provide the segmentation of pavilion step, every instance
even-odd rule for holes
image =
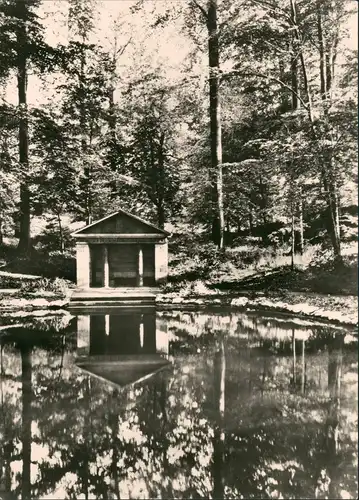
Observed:
[[[136,295],[132,294],[133,295],[101,296],[96,295],[90,296],[86,296],[76,295],[71,297],[71,302],[80,302],[95,301],[104,302],[102,301],[110,302],[125,301],[125,302],[133,300],[145,300],[154,301],[156,297],[154,294],[140,294]]]
[[[83,310],[87,308],[91,310],[97,307],[103,309],[101,308],[126,307],[133,307],[140,306],[138,307],[148,306],[153,307],[155,304],[155,297],[151,298],[147,297],[142,299],[136,299],[132,298],[127,300],[122,300],[118,298],[115,300],[107,301],[109,300],[100,300],[94,299],[92,300],[70,301],[69,306],[70,310],[79,309]]]

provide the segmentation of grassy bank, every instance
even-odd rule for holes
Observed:
[[[320,245],[309,246],[302,255],[295,255],[293,267],[287,248],[278,248],[271,246],[260,246],[258,242],[239,245],[220,251],[212,244],[201,242],[199,238],[194,238],[184,241],[180,238],[171,242],[170,247],[170,264],[169,281],[166,288],[166,292],[179,292],[194,283],[202,282],[209,289],[231,292],[262,292],[266,293],[282,291],[305,292],[312,292],[322,294],[351,295],[358,295],[357,244],[343,244],[343,261],[341,265],[336,265],[331,251]]]

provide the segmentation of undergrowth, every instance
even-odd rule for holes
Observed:
[[[307,246],[303,255],[296,254],[294,258],[294,268],[292,269],[292,259],[289,247],[264,246],[251,241],[225,249],[221,251],[213,244],[196,235],[187,237],[177,237],[174,242],[170,244],[170,269],[169,282],[165,290],[171,292],[180,292],[191,289],[191,283],[202,283],[202,289],[208,288],[255,290],[275,290],[286,289],[296,291],[309,291],[321,293],[357,294],[357,263],[356,246],[352,244],[343,245],[343,264],[338,267],[331,250],[319,244]]]

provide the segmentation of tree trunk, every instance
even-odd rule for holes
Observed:
[[[62,227],[61,218],[60,214],[58,212],[57,217],[59,231],[60,245],[60,249],[61,253],[64,253],[65,248],[64,247],[63,228]]]
[[[298,58],[298,56],[295,52],[295,44],[293,39],[292,44],[291,51],[291,85],[293,90],[292,95],[292,110],[296,110],[300,108],[300,102],[298,98],[300,94],[299,83]]]
[[[288,104],[288,90],[282,87],[280,93],[281,91],[281,102],[280,109],[281,107],[281,112],[285,113],[287,112],[289,107]],[[280,79],[281,81],[285,81],[286,80],[285,73],[285,67],[284,62],[282,58],[280,58],[278,62],[279,68]]]
[[[292,203],[292,208],[291,227],[291,268],[292,272],[294,270],[295,256],[295,222],[294,207]]]
[[[0,218],[0,245],[4,244],[3,243],[3,220],[1,216]]]
[[[156,183],[157,199],[158,200],[157,207],[157,212],[158,226],[162,229],[164,229],[165,221],[165,208],[164,203],[165,181],[165,177],[164,154],[164,150],[165,132],[161,132],[158,147],[158,166]]]
[[[261,211],[263,223],[265,225],[267,224],[266,209],[267,201],[266,203],[265,187],[262,180],[262,176],[259,176],[259,181],[261,200]]]
[[[328,230],[331,240],[334,253],[334,257],[338,264],[342,263],[341,246],[339,218],[338,195],[337,197],[336,187],[333,183],[328,180],[326,171],[323,174],[323,182],[325,193],[327,205],[328,219]]]
[[[209,86],[210,108],[210,134],[211,156],[211,178],[214,179],[212,188],[217,205],[217,217],[212,217],[218,219],[218,239],[216,242],[220,248],[224,248],[224,229],[225,225],[224,216],[223,191],[222,154],[221,110],[220,109],[219,76],[220,67],[219,64],[219,41],[217,23],[217,0],[208,0],[208,13],[207,18],[208,40],[209,70]],[[217,223],[213,221],[213,229],[216,227]]]
[[[31,420],[32,382],[32,373],[31,350],[28,346],[21,349],[22,375],[22,453],[22,477],[21,498],[24,500],[31,500]]]
[[[19,160],[22,176],[23,176],[20,187],[20,218],[19,216],[20,229],[18,249],[21,253],[25,254],[29,253],[31,245],[30,230],[30,194],[26,178],[28,174],[29,164],[29,145],[28,132],[27,99],[27,38],[25,22],[24,20],[26,15],[25,11],[26,7],[24,3],[20,2],[23,10],[23,18],[19,23],[17,31],[17,44],[18,48],[17,57],[17,78],[18,94],[19,116]]]
[[[108,119],[108,123],[110,135],[110,149],[111,147],[110,156],[110,164],[112,171],[115,171],[117,166],[117,160],[115,152],[117,143],[116,126],[116,119],[115,100],[114,96],[115,92],[116,70],[116,54],[117,44],[115,39],[115,48],[112,60],[111,69],[111,77],[110,87],[108,93],[109,106]]]
[[[80,62],[79,87],[80,128],[81,130],[81,150],[83,166],[83,174],[84,176],[83,185],[85,208],[85,220],[86,224],[92,224],[92,210],[90,169],[88,158],[88,153],[86,131],[87,127],[86,116],[85,89],[85,83],[84,85],[85,75],[86,58],[85,47],[85,40],[82,41],[82,50]]]
[[[114,98],[114,89],[112,86],[109,90],[108,99],[109,101],[108,122],[110,137],[110,153],[109,161],[112,171],[116,171],[117,163],[116,152],[115,154],[117,141],[116,132],[116,116]]]
[[[299,224],[300,242],[300,246],[299,250],[301,255],[305,254],[304,253],[304,232],[303,211],[303,200],[302,189],[300,186],[299,195]]]
[[[157,205],[157,220],[158,226],[159,228],[164,229],[165,221],[165,213],[163,204],[162,203]]]
[[[317,3],[317,25],[319,46],[320,66],[320,89],[321,93],[322,101],[325,102],[327,98],[327,76],[326,69],[327,69],[325,53],[325,38],[324,40],[322,21],[321,3],[319,0]]]

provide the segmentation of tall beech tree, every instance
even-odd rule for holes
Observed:
[[[65,49],[65,56],[68,62],[68,74],[72,80],[71,84],[68,87],[68,102],[72,110],[73,114],[78,116],[78,130],[81,138],[80,143],[81,158],[83,166],[82,188],[84,196],[84,218],[86,223],[90,224],[93,218],[92,179],[92,168],[89,156],[96,125],[97,117],[91,111],[93,102],[88,88],[91,83],[88,79],[90,71],[93,73],[93,68],[88,68],[89,64],[90,54],[95,47],[89,41],[94,28],[95,1],[91,0],[70,0],[69,4],[68,21],[69,31],[72,37],[69,49]]]
[[[212,193],[213,206],[216,208],[212,221],[212,236],[214,241],[218,244],[219,248],[224,248],[224,231],[225,227],[224,212],[223,189],[222,154],[222,138],[221,115],[220,90],[220,49],[219,42],[218,9],[217,0],[208,0],[206,9],[195,0],[191,0],[190,4],[192,8],[198,9],[201,13],[205,21],[208,33],[208,55],[209,77],[209,104],[210,126],[211,175]]]
[[[18,153],[21,172],[20,197],[20,228],[19,251],[25,253],[29,251],[31,243],[30,234],[30,212],[29,167],[29,131],[27,97],[28,70],[30,63],[36,60],[38,41],[42,42],[42,34],[43,28],[38,22],[35,11],[39,4],[39,0],[6,0],[0,5],[1,23],[1,59],[2,65],[6,65],[7,72],[15,71],[17,79],[18,103]]]
[[[37,10],[41,4],[41,0],[4,0],[0,5],[0,21],[1,25],[0,48],[0,58],[1,74],[6,75],[16,74],[17,90],[18,148],[18,155],[20,186],[19,243],[18,248],[21,253],[28,253],[31,245],[30,227],[31,207],[31,164],[29,156],[29,120],[27,90],[29,75],[29,70],[42,73],[51,69],[55,61],[54,57],[56,53],[44,40],[44,26],[38,17]]]

